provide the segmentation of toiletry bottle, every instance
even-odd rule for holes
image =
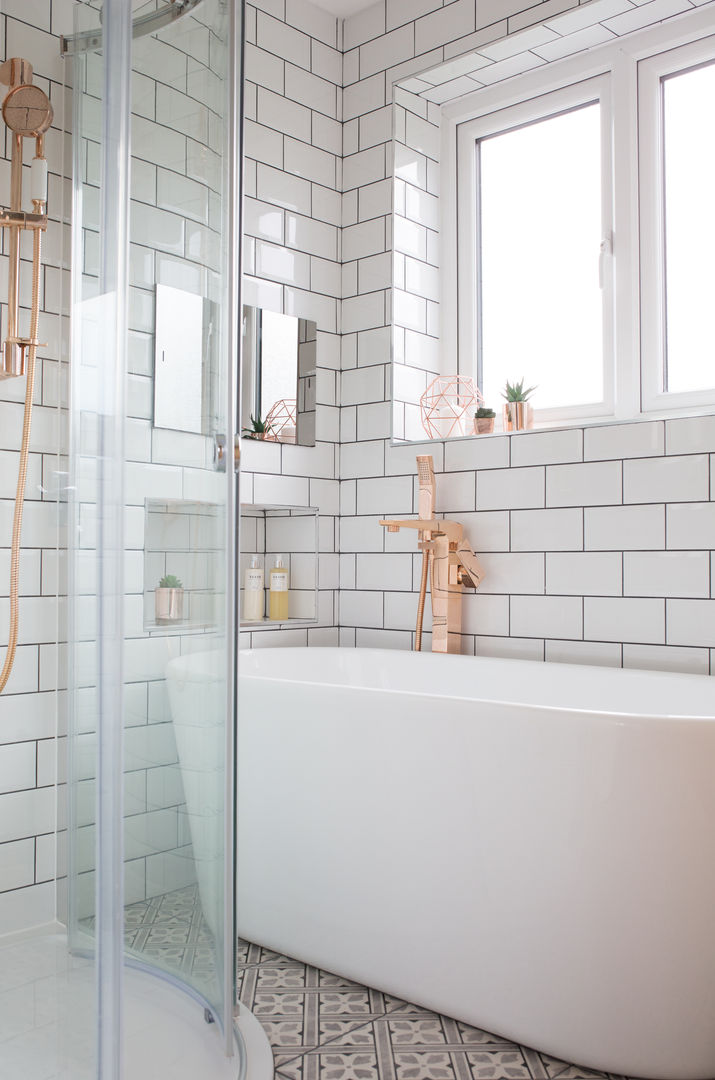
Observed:
[[[246,569],[244,579],[243,616],[244,621],[258,621],[263,618],[265,601],[264,596],[264,573],[258,555],[253,555],[250,566]]]
[[[278,554],[273,567],[270,571],[269,580],[269,619],[279,621],[284,621],[288,619],[289,596],[288,591],[288,569],[284,567],[282,555]]]

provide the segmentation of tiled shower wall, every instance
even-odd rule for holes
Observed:
[[[56,829],[57,819],[56,774],[58,725],[64,727],[64,676],[59,664],[64,632],[64,519],[57,510],[58,470],[64,469],[59,456],[66,451],[66,417],[60,408],[66,401],[66,363],[62,350],[61,303],[67,304],[66,253],[68,230],[61,222],[63,201],[62,176],[71,164],[62,135],[65,106],[58,34],[67,31],[71,16],[70,4],[41,0],[29,10],[24,3],[8,0],[0,17],[0,50],[3,59],[15,56],[28,58],[34,67],[34,80],[50,97],[56,117],[45,141],[49,167],[49,226],[43,245],[40,340],[47,343],[38,356],[20,566],[20,612],[19,643],[13,673],[0,702],[0,934],[53,920],[55,916]],[[4,662],[9,626],[10,549],[26,379],[0,381],[0,662]],[[2,123],[0,153],[0,205],[9,204],[11,146]],[[0,259],[0,297],[3,303],[2,331],[6,334],[7,238],[3,238]],[[22,245],[21,303],[28,301],[31,250]],[[29,312],[21,311],[21,326],[26,328]],[[27,140],[25,161],[34,153]]]
[[[242,645],[337,644],[337,621],[340,410],[338,396],[340,373],[342,106],[341,22],[304,0],[260,0],[246,5],[244,220],[244,303],[313,320],[318,324],[316,395],[316,445],[311,447],[242,441],[241,502],[245,504],[311,506],[320,509],[318,626],[308,628],[253,630],[241,634]]]
[[[438,510],[462,521],[487,573],[479,593],[465,596],[463,652],[704,672],[711,671],[715,646],[715,604],[711,567],[715,522],[710,455],[715,449],[715,418],[648,422],[400,447],[390,446],[390,380],[391,118],[392,82],[531,26],[546,39],[553,32],[538,25],[570,9],[588,7],[568,0],[457,0],[443,5],[442,0],[381,0],[344,24],[344,280],[341,406],[340,644],[410,648],[413,637],[419,562],[413,534],[385,534],[378,517],[416,513],[415,453],[432,452],[437,470]],[[614,1],[603,4],[602,22],[582,41],[582,47],[700,6],[686,0]],[[491,82],[510,73],[510,47],[494,46]],[[527,52],[527,67],[543,62],[538,55]],[[568,32],[574,31],[582,14],[573,11]]]

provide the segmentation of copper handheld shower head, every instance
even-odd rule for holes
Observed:
[[[432,455],[416,455],[419,489],[418,513],[421,520],[431,520],[434,515],[434,510],[436,490],[433,460]]]
[[[6,124],[14,133],[24,137],[37,137],[42,135],[50,128],[53,118],[53,109],[48,97],[42,89],[34,84],[25,83],[10,89],[2,104],[2,115]]]

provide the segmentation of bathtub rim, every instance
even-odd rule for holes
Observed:
[[[560,713],[609,718],[614,721],[632,722],[639,720],[650,723],[660,721],[686,723],[690,722],[707,723],[715,722],[715,711],[711,714],[676,712],[633,711],[621,709],[589,707],[542,702],[527,702],[504,697],[471,695],[369,685],[355,681],[344,682],[332,681],[329,669],[322,679],[300,678],[276,670],[263,673],[249,672],[241,667],[241,654],[268,657],[279,651],[303,652],[319,650],[323,652],[345,651],[372,654],[389,655],[394,651],[385,649],[337,646],[333,647],[287,646],[286,650],[260,649],[239,650],[238,679],[253,679],[259,681],[288,683],[313,687],[328,687],[341,690],[359,690],[394,696],[410,696],[438,701],[471,702],[507,708],[525,709],[542,713]],[[681,672],[663,672],[644,669],[607,668],[603,666],[499,657],[459,656],[464,660],[482,661],[503,668],[518,664],[542,670],[546,665],[559,671],[567,671],[577,679],[579,671],[593,676],[594,671],[604,670],[611,674],[622,673],[628,678],[633,676],[666,681],[714,680],[712,688],[715,694],[715,677]]]

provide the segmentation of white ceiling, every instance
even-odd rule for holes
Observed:
[[[317,5],[326,10],[339,17],[346,17],[351,15],[372,5],[376,0],[313,0]]]

